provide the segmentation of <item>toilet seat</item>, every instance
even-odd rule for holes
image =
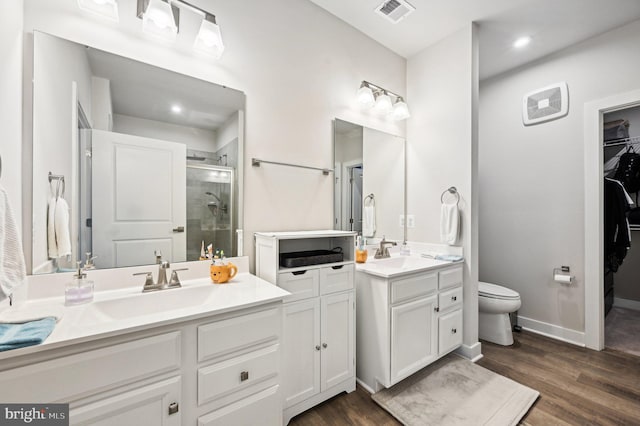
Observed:
[[[502,286],[497,285],[483,282],[479,282],[479,296],[492,299],[509,300],[515,300],[520,298],[520,296],[517,292]]]

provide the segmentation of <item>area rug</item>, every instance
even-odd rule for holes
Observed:
[[[539,396],[539,392],[475,364],[468,360],[454,354],[450,354],[390,388],[375,393],[372,397],[375,401],[402,423],[406,425],[470,426],[485,425],[497,426],[516,425],[527,412]]]

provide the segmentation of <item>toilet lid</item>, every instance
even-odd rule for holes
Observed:
[[[479,295],[485,297],[497,299],[519,299],[519,293],[510,289],[494,284],[487,283],[483,282],[479,282]]]

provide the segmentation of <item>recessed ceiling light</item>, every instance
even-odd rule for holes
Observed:
[[[182,112],[182,107],[178,105],[172,105],[171,107],[171,111],[176,114]]]
[[[524,36],[519,38],[513,43],[513,47],[518,48],[522,48],[528,45],[531,41],[532,40],[530,36]]]

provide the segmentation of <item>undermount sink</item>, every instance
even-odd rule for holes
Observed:
[[[108,320],[122,320],[176,310],[201,306],[208,303],[214,290],[213,285],[186,287],[174,289],[161,290],[147,293],[141,293],[113,299],[95,301],[87,306],[82,323],[93,323]]]
[[[452,262],[438,260],[415,256],[393,256],[389,258],[379,259],[369,258],[366,263],[358,265],[358,271],[360,271],[387,278],[430,269],[436,267],[448,264]]]

